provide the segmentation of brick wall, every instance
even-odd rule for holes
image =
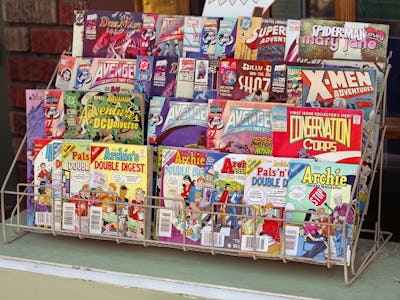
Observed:
[[[3,0],[2,5],[4,28],[4,44],[6,51],[7,72],[9,84],[8,93],[10,127],[12,135],[12,143],[15,154],[26,132],[25,111],[25,88],[45,88],[50,80],[56,66],[59,56],[63,50],[69,49],[72,41],[72,33],[73,13],[75,9],[87,9],[87,0]],[[18,181],[26,183],[26,171],[25,167],[26,151],[22,151],[17,168],[18,172]]]

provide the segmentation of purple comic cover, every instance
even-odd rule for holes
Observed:
[[[168,98],[157,97],[153,97],[150,102],[148,125],[148,144],[153,145],[161,145],[182,147],[195,148],[206,148],[206,138],[208,107],[208,101],[203,99]]]
[[[82,57],[92,57],[115,58],[121,59],[126,58],[135,58],[140,54],[142,22],[142,14],[135,12],[109,11],[93,10],[86,10],[84,16],[83,52]]]
[[[37,138],[43,138],[45,130],[45,119],[44,106],[45,90],[26,89],[26,110],[27,154],[27,183],[32,184],[34,180],[34,140]],[[28,186],[27,189],[28,196],[27,199],[27,226],[34,226],[34,200],[33,196],[28,194],[33,194],[33,187]]]
[[[176,82],[176,78],[178,69],[178,57],[156,56],[158,57],[154,57],[153,70],[153,80],[151,86],[151,95],[154,96],[169,97],[173,97],[175,93]]]

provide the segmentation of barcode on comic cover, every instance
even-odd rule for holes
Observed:
[[[225,235],[221,233],[215,232],[202,232],[201,235],[201,245],[208,246],[212,246],[212,237],[214,238],[213,243],[214,241],[214,247],[223,247],[224,245],[224,241]]]
[[[286,226],[285,229],[285,254],[288,255],[295,256],[297,253],[298,241],[299,231],[299,227],[297,226]]]
[[[97,234],[101,234],[102,232],[102,208],[98,206],[92,206],[91,205],[90,210],[89,230],[90,233]]]
[[[41,226],[51,226],[52,224],[52,213],[48,212],[35,212],[35,224]]]
[[[256,235],[255,240],[253,235],[242,235],[241,246],[241,250],[252,251],[267,252],[268,250],[268,237],[264,236],[257,236]],[[254,248],[254,241],[256,242],[255,249]]]
[[[62,208],[61,201],[59,198],[55,200],[55,229],[61,229],[62,217]]]
[[[73,203],[64,202],[63,204],[62,223],[62,228],[66,230],[74,230],[75,218],[75,204]]]
[[[172,217],[172,212],[173,211],[160,209],[159,226],[158,230],[159,236],[164,237],[171,237],[172,233],[171,219]]]

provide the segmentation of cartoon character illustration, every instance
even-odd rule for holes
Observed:
[[[229,213],[234,215],[230,215],[227,217],[226,222],[227,226],[229,223],[231,227],[235,229],[239,228],[238,218],[239,217],[235,216],[237,213],[237,207],[234,205],[229,205]],[[241,197],[240,192],[240,188],[238,187],[236,187],[230,199],[230,203],[233,204],[239,204]]]
[[[144,204],[145,192],[142,188],[136,188],[135,191],[135,199],[132,200],[129,212],[129,217],[133,219],[134,220],[143,222],[144,220],[144,208],[137,205]]]
[[[261,215],[270,219],[264,219],[262,226],[262,230],[260,234],[261,235],[267,235],[271,237],[275,242],[280,242],[280,233],[279,222],[275,220],[273,220],[274,216],[273,212],[274,212],[273,204],[271,203],[266,203],[263,208],[265,212]]]
[[[324,252],[327,248],[327,237],[323,235],[323,229],[319,223],[304,223],[304,236],[307,243],[311,243],[313,245],[311,249],[306,251],[303,255],[303,257],[311,258],[315,258],[319,254]],[[309,221],[318,222],[318,216],[314,208],[309,210],[305,217],[304,221],[308,222]]]
[[[181,193],[181,195],[183,198],[185,202],[186,206],[189,206],[191,201],[192,203],[195,199],[195,191],[196,189],[194,183],[189,175],[185,175],[183,178],[184,183],[183,184],[183,189]]]

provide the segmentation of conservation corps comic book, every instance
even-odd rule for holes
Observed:
[[[315,19],[302,19],[301,24],[299,40],[299,58],[310,61],[324,59],[342,59],[357,60],[386,62],[389,33],[389,25],[383,24],[378,24]]]
[[[306,258],[311,258],[324,260],[328,259],[343,262],[345,251],[348,263],[350,255],[354,228],[354,208],[352,202],[352,192],[360,165],[312,161],[302,161],[292,160],[289,169],[289,176],[287,188],[287,202],[293,211],[287,210],[285,232],[285,254]]]
[[[274,106],[272,110],[272,155],[276,157],[311,158],[319,161],[332,162],[352,163],[356,164],[360,162],[362,146],[362,133],[363,111],[355,109],[295,107]]]
[[[137,12],[94,10],[86,10],[84,13],[84,23],[83,42],[82,57],[96,57],[121,59],[136,58],[140,53],[142,22],[142,14]]]
[[[150,107],[149,111],[147,136],[148,144],[153,145],[160,145],[195,148],[206,148],[206,135],[207,127],[208,107],[207,100],[199,99],[173,98],[153,97],[150,102]]]
[[[64,91],[65,119],[65,138],[70,139],[86,139],[94,141],[117,142],[131,144],[144,144],[144,95],[139,93],[123,94],[94,92]]]

